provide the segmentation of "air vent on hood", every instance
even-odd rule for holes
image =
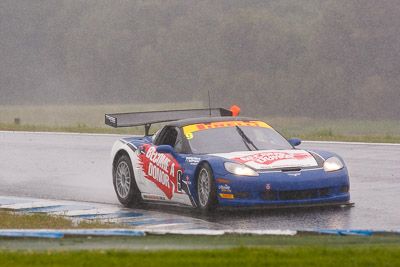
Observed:
[[[293,167],[289,168],[282,168],[281,171],[284,172],[299,171],[301,171],[301,168]]]

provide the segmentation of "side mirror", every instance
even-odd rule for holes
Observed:
[[[301,144],[301,140],[298,138],[291,138],[288,140],[290,144],[294,147],[295,147]]]
[[[178,155],[172,146],[168,145],[161,145],[157,147],[156,150],[159,153],[166,153],[171,154],[174,158],[178,158]]]

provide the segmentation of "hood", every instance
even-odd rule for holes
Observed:
[[[263,170],[285,168],[294,168],[317,167],[318,164],[314,157],[308,152],[304,150],[297,150],[275,150],[253,151],[249,151],[226,153],[219,153],[213,155],[242,163],[254,169],[259,170]]]

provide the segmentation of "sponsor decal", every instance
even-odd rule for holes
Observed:
[[[244,155],[246,156],[231,158],[234,160],[242,163],[254,168],[259,169],[277,168],[284,167],[301,166],[305,167],[310,166],[315,166],[317,165],[313,156],[306,152],[295,152],[275,151],[270,152],[266,152],[258,153],[250,155]]]
[[[186,175],[186,181],[184,181],[182,182],[188,184],[186,185],[191,185],[192,183],[190,180],[189,175]],[[189,190],[184,190],[189,196],[190,194]]]
[[[219,185],[219,187],[217,188],[221,189],[230,190],[230,186],[225,184],[226,185]]]
[[[183,170],[177,161],[171,155],[157,152],[156,147],[149,145],[143,145],[137,150],[140,151],[138,155],[140,163],[139,164],[141,167],[145,178],[155,183],[157,187],[161,189],[165,194],[168,199],[171,199],[174,193],[182,193],[182,182]]]
[[[160,200],[165,201],[166,199],[166,198],[162,196],[152,195],[142,194],[144,195],[142,195],[144,199],[149,200]]]
[[[218,188],[221,192],[225,192],[230,193],[232,192],[231,189],[229,185],[225,184],[226,185],[219,185]]]
[[[192,136],[191,133],[202,130],[218,128],[225,127],[243,126],[244,127],[248,126],[253,127],[260,127],[269,128],[273,128],[264,122],[258,121],[226,121],[224,122],[218,122],[206,123],[196,124],[190,125],[183,127],[184,133],[187,138],[189,140],[193,138],[193,134]]]
[[[200,161],[201,159],[197,157],[186,157],[185,161],[186,163],[190,163],[192,165],[197,165]]]
[[[292,176],[296,176],[294,177],[301,175],[301,173],[288,173],[288,175]]]
[[[116,124],[116,118],[108,115],[106,115],[106,119],[112,124]]]

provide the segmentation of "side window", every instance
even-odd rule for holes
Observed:
[[[168,145],[172,146],[177,153],[182,153],[183,149],[183,144],[182,137],[178,128],[172,127],[171,127],[162,132],[160,138],[156,143],[156,145]]]
[[[177,133],[176,129],[171,127],[166,130],[159,144],[162,145],[169,145],[173,147],[175,146],[176,141],[178,133]]]
[[[181,153],[183,149],[183,144],[182,139],[180,134],[178,132],[178,135],[175,143],[174,148],[176,152]]]

